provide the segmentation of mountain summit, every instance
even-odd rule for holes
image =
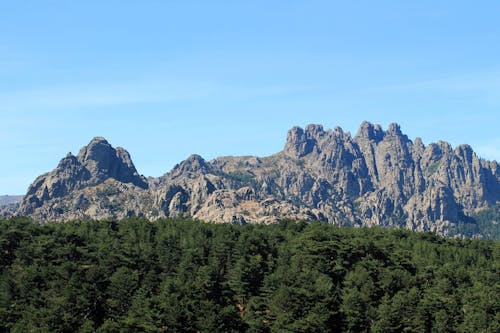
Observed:
[[[187,216],[206,221],[233,223],[272,223],[286,218],[324,221],[338,225],[371,226],[397,226],[419,231],[430,230],[446,235],[461,234],[457,226],[461,223],[473,223],[469,217],[479,210],[494,207],[500,200],[500,170],[497,162],[480,159],[467,144],[454,148],[442,141],[425,146],[419,137],[413,141],[401,132],[400,125],[392,124],[384,131],[380,125],[363,122],[354,137],[339,128],[326,130],[320,125],[309,125],[305,128],[295,127],[289,130],[283,151],[268,157],[221,157],[208,162],[198,155],[192,155],[161,177],[147,179],[138,174],[127,151],[122,148],[113,148],[104,138],[96,137],[75,156],[68,154],[54,170],[37,178],[30,187],[19,208],[18,214],[29,215],[40,221],[61,221],[77,218],[121,218],[132,215],[144,216],[151,219],[164,217]]]
[[[103,137],[95,137],[88,145],[82,148],[76,157],[70,153],[62,159],[54,170],[38,177],[30,186],[20,205],[19,214],[26,215],[31,215],[40,220],[53,219],[58,220],[63,216],[68,218],[86,216],[86,214],[80,211],[80,202],[89,202],[85,194],[102,187],[104,183],[115,184],[119,187],[123,184],[130,184],[140,189],[148,189],[148,184],[146,179],[138,174],[127,151],[119,147],[115,149]],[[68,202],[68,200],[77,195],[79,199]]]

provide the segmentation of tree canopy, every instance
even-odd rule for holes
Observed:
[[[115,221],[77,221],[60,224],[52,223],[41,225],[26,218],[0,219],[0,332],[380,332],[500,332],[500,245],[496,241],[445,239],[430,233],[418,233],[397,229],[363,228],[340,228],[325,224],[286,221],[273,225],[236,225],[203,223],[187,220],[161,220],[153,222],[137,218]]]

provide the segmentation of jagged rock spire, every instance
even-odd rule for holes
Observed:
[[[127,151],[122,148],[113,148],[103,137],[96,137],[75,156],[68,154],[54,170],[37,178],[30,187],[19,209],[18,214],[28,214],[41,221],[88,217],[98,219],[109,217],[118,218],[133,215],[143,215],[152,219],[163,217],[188,216],[201,220],[234,223],[271,223],[285,218],[317,220],[338,224],[374,225],[406,227],[415,230],[433,230],[449,236],[461,218],[479,209],[493,206],[500,201],[500,169],[497,162],[479,159],[469,145],[461,145],[455,148],[443,141],[424,145],[421,139],[409,140],[396,123],[390,124],[385,132],[380,125],[363,122],[354,137],[339,127],[326,130],[320,125],[290,128],[283,151],[268,157],[222,157],[208,162],[198,155],[192,155],[161,177],[146,179],[138,174]]]

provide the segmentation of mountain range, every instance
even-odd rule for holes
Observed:
[[[21,201],[23,196],[19,195],[0,195],[0,206],[10,205],[11,204],[15,204]]]
[[[399,125],[391,123],[385,131],[380,125],[363,122],[354,136],[338,127],[327,131],[320,125],[309,125],[305,128],[295,127],[289,130],[283,150],[271,156],[218,157],[208,162],[199,155],[192,155],[159,178],[143,177],[136,169],[128,152],[120,147],[115,148],[102,137],[96,137],[75,156],[70,153],[62,159],[54,170],[38,177],[31,185],[16,211],[16,215],[28,215],[41,222],[77,219],[93,219],[122,218],[135,215],[153,220],[165,217],[190,217],[198,220],[229,223],[274,223],[283,219],[306,220],[317,220],[341,226],[381,226],[400,227],[420,231],[433,231],[446,236],[481,236],[481,231],[476,227],[474,217],[479,212],[490,209],[498,210],[500,199],[500,170],[497,161],[488,161],[478,157],[469,145],[460,145],[454,148],[449,143],[441,141],[425,145],[419,137],[413,141],[402,133]],[[488,221],[496,225],[499,221]]]

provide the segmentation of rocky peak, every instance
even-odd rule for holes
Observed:
[[[112,150],[112,147],[104,137],[97,136],[92,139],[89,144],[81,148],[77,158],[82,161],[85,161],[90,159],[95,160],[100,159],[98,158],[107,153],[105,152]]]
[[[77,158],[70,152],[66,155],[66,157],[62,159],[61,160],[56,168],[59,169],[63,169],[68,168],[72,166],[80,165],[81,164]]]
[[[116,150],[117,157],[122,161],[124,165],[125,165],[129,168],[135,168],[132,161],[129,153],[125,149],[121,147],[117,147]]]
[[[388,128],[386,132],[384,133],[388,136],[402,136],[402,131],[401,133],[400,125],[396,123],[391,123]]]
[[[337,136],[342,137],[344,136],[344,132],[342,128],[340,126],[336,126],[333,131],[334,135]]]
[[[325,132],[322,125],[310,124],[305,127],[305,130],[297,126],[294,127],[288,132],[286,144],[284,150],[285,154],[292,157],[296,158],[300,158],[305,156],[313,152],[315,147],[319,144],[317,143],[323,141],[326,136],[332,132]]]
[[[371,141],[373,141],[377,143],[383,140],[384,133],[380,125],[376,124],[375,125],[369,122],[365,121],[360,125],[360,127],[355,137],[356,142],[357,140],[363,139]]]
[[[96,137],[91,140],[89,144],[81,149],[77,157],[80,162],[85,165],[90,167],[89,169],[101,170],[105,172],[110,169],[112,162],[116,156],[114,148],[102,137]]]
[[[419,152],[423,152],[425,150],[425,146],[421,138],[420,137],[416,137],[414,141],[414,145],[415,149],[419,151]]]
[[[441,159],[443,155],[443,150],[442,152],[441,146],[435,143],[431,143],[424,149],[423,156],[424,160],[427,161],[431,161],[435,162]]]
[[[284,150],[285,153],[290,156],[295,158],[299,158],[304,156],[310,153],[314,147],[315,141],[307,137],[302,128],[295,126],[288,132],[287,138]]]
[[[87,217],[99,219],[106,217],[118,218],[132,214],[143,215],[153,219],[186,215],[208,221],[225,222],[240,221],[270,223],[286,218],[318,220],[341,224],[396,226],[419,230],[434,230],[447,234],[460,219],[480,209],[494,206],[500,199],[500,170],[497,163],[479,159],[468,144],[454,147],[442,141],[425,145],[418,138],[411,142],[397,124],[391,124],[385,133],[380,125],[363,122],[354,138],[339,127],[326,130],[320,125],[308,125],[304,128],[294,127],[288,133],[284,151],[266,158],[225,156],[208,162],[198,155],[191,155],[160,179],[149,178],[150,189],[143,177],[138,174],[127,151],[121,147],[113,148],[103,137],[96,137],[75,156],[68,154],[53,171],[38,177],[30,187],[18,211],[22,215],[30,215],[42,221]]]
[[[448,142],[442,141],[441,140],[437,142],[437,144],[439,148],[443,155],[450,155],[452,152],[452,146]]]
[[[205,160],[201,156],[196,154],[192,154],[185,160],[179,164],[176,165],[173,170],[175,174],[176,173],[190,172],[194,173],[199,172],[205,173],[209,171],[210,167]]]
[[[144,177],[140,176],[132,162],[129,154],[126,150],[120,147],[114,149],[104,137],[96,137],[91,140],[89,144],[81,149],[77,157],[78,161],[90,172],[91,176],[89,181],[89,185],[96,185],[109,178],[113,178],[121,182],[127,183],[131,183],[142,188],[147,188],[148,186]]]
[[[475,154],[470,146],[466,144],[463,144],[456,147],[454,153],[455,151],[455,155],[459,157],[464,161],[471,163],[474,157],[475,158],[476,157]]]
[[[148,184],[145,178],[138,174],[131,160],[128,152],[122,148],[114,149],[103,137],[95,137],[88,145],[82,148],[77,157],[69,153],[62,159],[54,170],[38,177],[30,186],[27,193],[20,206],[19,211],[22,214],[30,214],[45,203],[54,200],[58,200],[78,191],[101,184],[110,178],[122,183],[130,183],[143,189],[148,188]]]
[[[321,136],[325,134],[325,132],[322,125],[316,124],[308,124],[305,129],[305,133],[307,137],[313,139],[313,138],[316,139]]]

